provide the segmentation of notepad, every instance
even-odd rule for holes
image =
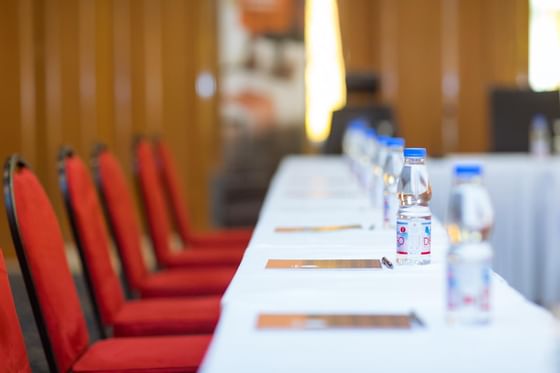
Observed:
[[[258,315],[257,326],[258,329],[271,329],[280,330],[285,329],[308,330],[335,329],[410,329],[414,321],[412,314],[312,314],[281,314],[263,313]]]
[[[379,259],[269,259],[266,265],[266,269],[318,269],[316,270],[325,269],[382,269],[381,262]]]

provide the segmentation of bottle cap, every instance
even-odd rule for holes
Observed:
[[[427,154],[426,149],[424,148],[405,148],[404,151],[404,157],[407,158],[425,158]]]
[[[391,138],[388,136],[383,135],[379,135],[378,137],[377,135],[377,140],[380,145],[387,145],[387,143]]]
[[[482,173],[482,166],[478,164],[456,164],[454,170],[454,174],[457,176],[467,177],[470,176],[480,176]]]
[[[354,119],[350,120],[349,125],[351,128],[360,129],[364,129],[369,127],[369,125],[368,121],[363,118],[359,117],[357,118],[352,118]]]
[[[389,138],[386,142],[386,146],[389,147],[404,147],[405,142],[403,138],[397,137],[391,137],[393,138]]]
[[[369,128],[366,128],[364,132],[365,132],[365,136],[368,138],[374,138],[376,137],[376,133],[375,129],[371,128],[367,127]]]
[[[542,128],[546,128],[548,126],[547,122],[547,118],[542,114],[538,114],[534,116],[532,120],[532,127],[542,129]]]

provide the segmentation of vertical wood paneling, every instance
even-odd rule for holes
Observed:
[[[82,154],[86,154],[92,145],[91,141],[97,137],[97,99],[96,95],[97,87],[97,77],[96,64],[97,60],[96,35],[96,0],[80,0],[79,5],[79,64],[80,70],[79,74],[80,104],[80,123],[81,127],[80,140],[80,146]]]
[[[378,72],[380,67],[379,38],[380,31],[379,26],[379,14],[380,0],[338,0],[341,35],[345,66],[347,71],[359,71]]]
[[[383,74],[383,98],[395,107],[401,135],[405,137],[408,146],[420,146],[427,147],[430,154],[442,154],[442,137],[441,128],[442,118],[441,81],[441,13],[440,0],[419,0],[397,1],[386,0],[381,3],[382,14],[380,26],[383,34],[381,41],[381,52],[387,53],[382,62]]]
[[[146,126],[144,131],[150,134],[160,132],[162,124],[162,30],[161,9],[162,3],[157,0],[144,0],[144,61],[145,73],[144,77],[145,89],[145,108]]]
[[[20,53],[18,39],[19,41],[20,29],[18,26],[18,16],[20,9],[17,2],[13,1],[0,1],[0,75],[2,78],[2,84],[0,88],[0,119],[2,122],[0,125],[0,147],[4,156],[12,152],[20,151],[22,136],[20,125],[21,116],[20,103],[20,88],[19,81],[20,69],[19,65]],[[0,223],[3,227],[0,231],[0,240],[1,248],[11,255],[13,251],[6,219],[4,211],[0,215]],[[4,209],[3,197],[1,205]]]
[[[114,76],[113,86],[115,100],[114,106],[115,145],[120,144],[114,147],[115,152],[120,158],[127,170],[130,163],[130,144],[133,128],[133,115],[132,50],[132,45],[131,0],[113,0],[113,20],[112,24],[113,30],[113,57],[112,61],[114,66],[113,72]]]

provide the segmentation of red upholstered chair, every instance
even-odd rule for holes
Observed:
[[[206,257],[213,258],[214,262],[228,265],[238,265],[241,260],[245,247],[229,248],[215,248],[211,250],[187,250],[173,251],[171,247],[171,232],[167,208],[159,177],[151,143],[140,136],[136,141],[134,146],[135,166],[135,174],[144,208],[147,225],[158,262],[164,267],[181,267],[187,265],[193,256],[197,257],[202,255]]]
[[[1,249],[0,250],[0,372],[21,373],[32,373],[27,356],[23,337],[17,316],[8,279],[5,263]]]
[[[180,299],[182,298],[138,300],[126,301],[119,278],[112,265],[110,254],[110,243],[95,186],[87,168],[80,158],[69,148],[63,148],[59,154],[59,181],[76,244],[79,252],[94,310],[102,335],[106,327],[112,327],[114,336],[132,336],[212,333],[219,318],[220,304],[220,297],[214,296]]]
[[[9,158],[4,169],[4,192],[6,209],[13,240],[49,366],[52,372],[172,372],[196,372],[211,339],[210,335],[160,337],[122,338],[103,340],[90,345],[88,332],[84,315],[66,258],[62,233],[52,206],[44,190],[34,174],[20,157],[16,155]]]
[[[95,148],[93,160],[93,169],[94,179],[101,197],[101,201],[107,216],[110,230],[123,265],[123,270],[130,290],[138,293],[142,297],[190,296],[197,295],[210,295],[223,294],[235,272],[235,267],[210,268],[168,269],[153,273],[149,272],[142,254],[141,243],[141,232],[135,211],[131,193],[128,188],[124,174],[117,160],[104,146],[100,145]]]
[[[203,248],[222,247],[226,246],[246,248],[251,238],[252,233],[252,229],[223,229],[206,232],[196,232],[191,229],[187,204],[182,191],[179,175],[169,149],[163,140],[157,139],[154,143],[154,149],[158,168],[158,172],[174,222],[180,237],[184,245],[191,245],[195,248]]]

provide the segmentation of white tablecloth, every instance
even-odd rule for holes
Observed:
[[[506,279],[510,285],[532,300],[547,305],[560,303],[560,216],[560,158],[537,159],[527,154],[486,154],[482,155],[453,156],[442,159],[429,159],[428,164],[429,172],[433,187],[434,196],[431,207],[435,216],[444,221],[447,209],[449,191],[452,181],[453,165],[458,162],[476,161],[482,163],[484,168],[484,181],[494,205],[496,220],[491,242],[494,249],[494,270]]]
[[[370,209],[366,197],[354,181],[342,159],[334,157],[290,157],[283,162],[272,183],[253,237],[240,266],[222,301],[223,307],[221,319],[201,370],[206,373],[221,372],[479,372],[555,372],[557,351],[557,326],[550,314],[529,302],[513,289],[498,275],[494,275],[492,283],[493,324],[483,327],[449,327],[445,322],[444,288],[445,284],[444,261],[447,238],[437,219],[433,222],[432,245],[433,263],[426,266],[397,266],[392,270],[268,270],[264,268],[266,261],[275,258],[298,259],[323,258],[379,258],[385,255],[394,260],[395,246],[395,231],[380,229],[380,212]],[[260,312],[319,313],[361,313],[408,312],[413,310],[426,322],[427,327],[405,331],[352,330],[276,331],[256,329],[256,320]],[[365,229],[323,233],[275,233],[274,227],[309,225],[362,224]]]

